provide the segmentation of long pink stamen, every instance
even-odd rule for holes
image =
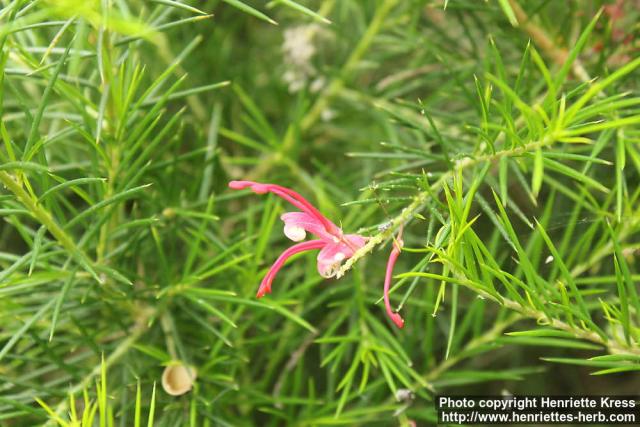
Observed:
[[[328,232],[335,235],[340,234],[340,229],[328,219],[310,203],[298,193],[287,188],[274,184],[266,184],[249,181],[231,181],[228,186],[233,189],[243,189],[249,187],[251,187],[254,192],[261,194],[267,192],[271,192],[286,200],[303,211],[314,217],[320,221]]]
[[[277,259],[271,267],[269,271],[263,279],[256,296],[260,298],[267,293],[271,293],[271,284],[277,273],[282,267],[288,258],[298,253],[311,250],[323,248],[327,243],[321,240],[310,240],[293,245],[284,251]]]
[[[383,294],[386,313],[399,329],[404,327],[404,321],[400,315],[392,310],[389,298],[389,291],[394,267],[403,245],[403,242],[401,237],[402,233],[402,229],[401,229],[396,240],[393,243],[393,247],[388,260],[386,270]]]

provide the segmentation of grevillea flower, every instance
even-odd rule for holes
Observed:
[[[393,242],[393,247],[388,260],[386,270],[383,293],[386,312],[390,319],[395,323],[398,328],[402,328],[404,325],[404,321],[398,313],[393,312],[391,306],[389,298],[389,291],[394,268],[395,264],[403,246],[402,233],[402,228],[401,228],[396,239]]]
[[[282,198],[301,210],[300,211],[284,213],[281,218],[284,223],[284,235],[294,242],[300,242],[286,249],[276,260],[263,279],[257,293],[257,297],[261,298],[267,293],[271,293],[271,286],[276,275],[290,257],[298,253],[313,250],[320,250],[317,257],[317,266],[319,274],[323,277],[330,278],[336,275],[343,261],[353,256],[356,251],[365,245],[368,238],[357,234],[344,234],[342,230],[318,211],[315,207],[295,191],[278,185],[245,181],[230,181],[229,187],[236,190],[249,188],[257,194],[264,194],[270,192]],[[394,323],[401,329],[405,322],[400,315],[392,311],[389,299],[389,290],[394,266],[403,246],[402,235],[402,228],[394,241],[392,250],[387,264],[384,286],[384,301],[387,314]],[[319,239],[304,241],[307,232],[314,235]]]
[[[263,279],[257,293],[258,298],[270,293],[273,280],[288,258],[301,252],[319,249],[317,260],[318,273],[323,277],[330,278],[335,276],[342,262],[350,257],[366,243],[367,238],[356,234],[343,234],[342,230],[319,212],[315,207],[295,191],[275,184],[266,184],[249,181],[231,181],[228,186],[233,189],[240,189],[249,188],[257,194],[264,194],[270,192],[293,204],[301,212],[287,212],[280,217],[284,223],[284,234],[294,242],[300,242],[287,249],[279,256]],[[319,238],[315,240],[304,241],[307,231]]]

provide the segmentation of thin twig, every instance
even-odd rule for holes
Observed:
[[[508,0],[514,12],[520,27],[523,30],[529,35],[534,43],[549,57],[557,64],[562,66],[568,60],[569,52],[567,49],[556,45],[546,31],[540,27],[529,17],[516,0]],[[572,72],[577,78],[584,82],[589,82],[591,79],[581,62],[576,58],[572,65]]]

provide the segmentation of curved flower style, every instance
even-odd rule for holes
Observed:
[[[397,237],[393,242],[393,247],[388,260],[386,270],[383,295],[384,295],[384,301],[386,312],[390,319],[395,323],[398,328],[403,328],[404,324],[404,321],[398,313],[393,312],[391,306],[389,298],[389,291],[394,267],[398,257],[404,244],[402,238],[402,229],[401,227]]]
[[[330,278],[335,276],[342,262],[350,257],[366,243],[367,238],[356,234],[343,234],[342,230],[323,215],[312,205],[297,192],[275,184],[266,184],[249,181],[231,181],[228,186],[233,189],[240,189],[249,188],[257,194],[264,194],[270,192],[282,198],[297,207],[302,212],[288,212],[280,216],[284,223],[284,234],[294,242],[300,242],[287,249],[279,256],[263,279],[257,293],[258,298],[270,293],[273,280],[288,258],[298,253],[311,250],[320,249],[317,259],[317,266],[319,274],[323,277]],[[307,231],[319,239],[301,242],[305,239]]]

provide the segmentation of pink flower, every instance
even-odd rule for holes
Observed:
[[[276,274],[282,267],[288,258],[300,252],[320,249],[317,259],[317,266],[319,274],[323,277],[330,278],[335,276],[342,262],[350,257],[366,243],[367,238],[356,234],[343,234],[342,230],[319,212],[318,210],[299,194],[292,190],[275,184],[266,184],[249,181],[231,181],[228,186],[233,189],[240,189],[249,188],[257,194],[264,194],[270,192],[284,199],[298,208],[301,212],[288,212],[280,216],[284,223],[284,234],[294,242],[300,242],[287,249],[279,256],[263,279],[257,293],[258,299],[271,291],[271,286]],[[307,231],[319,239],[301,242],[306,238]]]
[[[388,260],[386,270],[383,293],[386,312],[390,319],[395,323],[398,328],[403,328],[404,324],[404,321],[398,313],[393,312],[391,306],[389,298],[389,290],[395,264],[403,246],[402,233],[402,229],[401,227],[397,237],[393,242],[393,247]]]
[[[291,256],[301,252],[319,249],[320,251],[317,257],[317,266],[319,274],[323,277],[328,278],[334,277],[343,261],[353,256],[356,251],[365,245],[367,238],[356,234],[343,234],[342,230],[323,215],[312,205],[297,192],[275,184],[266,184],[249,181],[231,181],[228,186],[233,189],[242,189],[249,188],[257,194],[264,194],[270,192],[282,198],[297,207],[300,211],[284,213],[281,218],[284,223],[284,234],[291,240],[298,243],[285,250],[276,260],[263,279],[257,293],[257,297],[261,298],[267,293],[271,293],[271,285],[277,273]],[[389,291],[394,267],[403,245],[401,228],[393,243],[393,247],[387,263],[383,294],[386,313],[399,329],[404,326],[404,321],[400,315],[392,311],[389,298]],[[307,232],[314,235],[319,239],[304,241]]]

